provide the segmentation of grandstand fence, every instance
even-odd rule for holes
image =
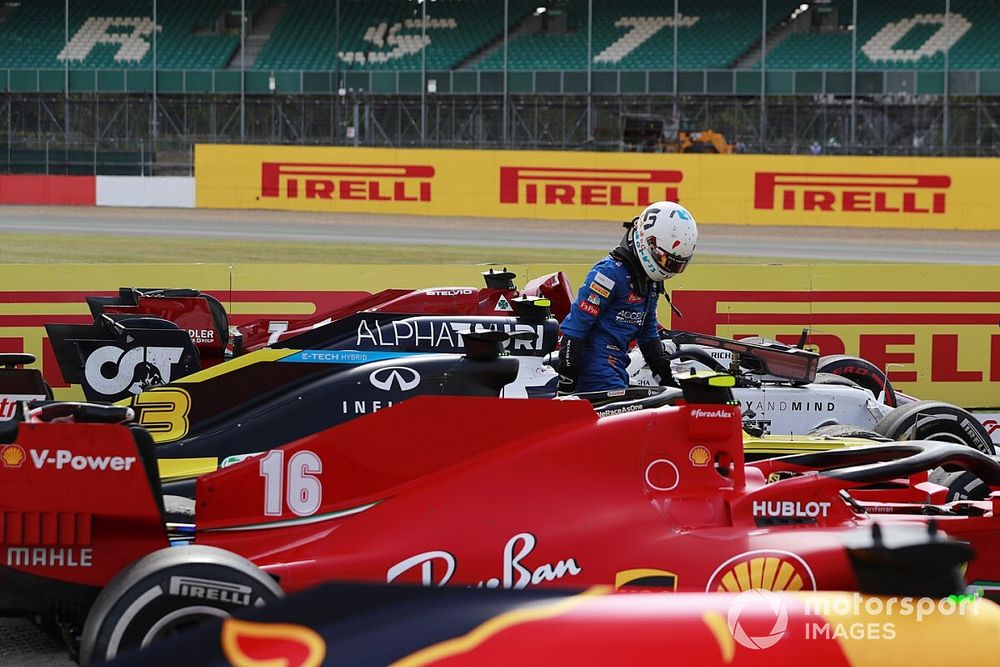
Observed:
[[[157,30],[151,32],[152,67],[77,67],[0,69],[0,172],[184,174],[192,170],[192,146],[198,142],[438,147],[623,150],[622,119],[632,114],[679,118],[683,128],[713,128],[751,152],[802,153],[819,137],[824,152],[836,154],[996,155],[1000,146],[1000,69],[951,70],[947,45],[939,69],[859,69],[856,29],[851,37],[850,69],[768,69],[766,44],[788,2],[760,1],[759,61],[741,69],[683,68],[679,63],[677,28],[685,0],[673,2],[673,66],[668,69],[617,69],[593,66],[594,1],[587,0],[585,68],[548,70],[512,69],[508,59],[511,0],[503,0],[501,35],[492,54],[503,53],[502,68],[428,69],[426,48],[421,50],[417,69],[357,69],[338,62],[329,70],[248,69],[240,48],[236,69],[158,69]],[[243,0],[237,13],[239,44],[245,46],[247,19],[267,1],[258,0],[249,11]],[[879,4],[868,0],[837,0],[852,12],[856,24],[859,9]],[[71,44],[70,0],[65,0],[65,48]],[[340,0],[336,3],[336,44],[340,47]],[[420,27],[425,31],[427,3],[419,3]],[[951,0],[939,0],[941,13],[951,17]],[[152,25],[159,21],[156,0],[150,2]]]

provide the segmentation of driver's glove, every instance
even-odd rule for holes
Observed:
[[[557,394],[561,396],[575,393],[579,374],[582,355],[583,341],[563,335],[561,339],[558,360],[558,373],[559,377]]]
[[[664,349],[666,343],[673,345],[670,341],[660,341],[650,341],[639,345],[640,350],[650,370],[654,375],[659,376],[660,385],[665,386],[678,386],[673,377],[671,368],[670,361]]]

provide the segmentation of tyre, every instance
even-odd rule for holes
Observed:
[[[271,602],[283,596],[281,590],[273,579],[246,559],[221,549],[199,545],[160,549],[140,559],[118,574],[99,594],[85,622],[81,640],[80,663],[84,665],[105,661],[124,651],[142,647],[210,619],[225,617],[238,610]]]
[[[829,373],[848,378],[869,391],[877,398],[884,392],[883,402],[890,407],[897,407],[898,403],[895,392],[885,373],[875,365],[861,358],[838,354],[824,356],[819,359],[817,373]]]
[[[840,438],[859,438],[871,440],[877,442],[886,442],[890,439],[879,433],[857,426],[842,424],[830,424],[809,431],[807,435],[815,437]]]
[[[893,440],[936,440],[969,446],[988,455],[995,455],[995,450],[989,434],[978,419],[964,409],[943,402],[926,400],[913,402],[895,409],[882,418],[875,427],[875,431]]]
[[[987,484],[971,472],[965,471],[947,472],[939,469],[932,472],[929,480],[948,488],[946,502],[965,500],[985,500],[989,495],[991,490]]]

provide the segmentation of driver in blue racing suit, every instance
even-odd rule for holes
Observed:
[[[663,201],[649,205],[630,225],[620,244],[592,268],[579,291],[570,313],[562,323],[558,370],[560,394],[621,389],[628,387],[629,345],[636,341],[650,369],[665,384],[673,384],[669,361],[660,343],[656,311],[658,297],[663,291],[663,281],[683,271],[694,254],[697,238],[697,223],[685,208],[676,203]]]

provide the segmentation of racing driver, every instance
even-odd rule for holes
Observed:
[[[631,342],[636,341],[651,371],[660,377],[661,384],[673,384],[669,360],[659,341],[656,309],[659,295],[664,291],[663,281],[684,271],[696,250],[697,228],[694,218],[685,208],[674,202],[660,201],[649,205],[630,223],[619,245],[594,265],[580,289],[570,313],[562,322],[558,369],[560,394],[621,389],[628,387],[628,353]]]

